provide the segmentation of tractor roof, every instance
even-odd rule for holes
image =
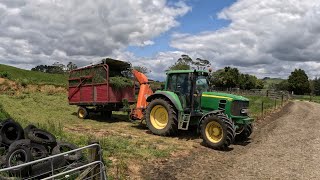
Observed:
[[[208,73],[208,71],[202,70],[171,70],[166,72],[167,74],[171,74],[186,73],[198,73],[196,72]]]

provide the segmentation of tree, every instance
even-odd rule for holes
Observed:
[[[215,87],[229,88],[233,88],[237,87],[241,89],[247,89],[245,90],[254,89],[263,89],[264,85],[264,81],[260,80],[255,76],[247,74],[241,74],[237,68],[226,67],[223,69],[218,70],[215,72],[213,72],[211,82]]]
[[[196,58],[196,60],[194,60],[190,57],[187,55],[183,54],[177,61],[176,63],[170,66],[168,70],[188,70],[194,68],[194,69],[203,70],[207,67],[209,67],[211,64],[209,60],[202,59],[200,58]]]
[[[306,93],[310,93],[310,89],[308,77],[305,72],[304,70],[300,69],[295,69],[291,74],[288,79],[289,86],[289,90],[294,92],[294,93],[298,95],[302,95]]]
[[[313,80],[314,94],[318,96],[320,95],[320,78],[316,78]]]
[[[274,88],[277,90],[284,91],[289,91],[289,85],[288,80],[282,80],[280,83],[276,84],[274,84]]]
[[[194,63],[192,64],[196,66],[198,70],[201,69],[205,69],[206,67],[210,67],[211,65],[210,61],[203,59],[199,58],[195,58],[197,59],[193,62]]]
[[[133,68],[138,71],[144,74],[149,74],[147,73],[151,72],[147,67],[143,66],[134,66]]]
[[[193,61],[188,55],[181,55],[181,56],[177,61],[176,63],[170,66],[168,70],[187,70],[191,69],[191,65]]]
[[[77,65],[71,62],[70,61],[67,65],[67,71],[71,71],[75,69],[77,69]]]
[[[240,74],[238,69],[236,68],[226,67],[223,69],[221,69],[217,71],[212,74],[212,84],[216,86],[216,87],[231,88],[237,87],[237,86],[239,83],[239,78]]]

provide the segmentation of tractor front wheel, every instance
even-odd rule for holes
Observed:
[[[236,142],[243,142],[247,140],[248,140],[249,136],[252,134],[253,128],[252,124],[247,124],[249,125],[246,125],[241,133],[237,134],[235,138]]]
[[[201,133],[203,139],[203,143],[209,147],[215,149],[225,149],[234,141],[235,135],[235,127],[233,121],[226,116],[226,115],[222,113],[217,113],[219,114],[210,114],[205,117],[202,122],[200,127]]]
[[[79,117],[77,118],[84,119],[88,118],[89,113],[87,108],[83,107],[79,107],[77,115]]]
[[[151,101],[147,107],[146,112],[146,122],[147,126],[152,133],[158,135],[163,136],[167,136],[175,134],[177,130],[177,116],[176,112],[173,107],[169,102],[164,99],[160,98]]]

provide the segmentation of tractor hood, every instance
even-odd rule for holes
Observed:
[[[230,101],[238,100],[241,101],[249,101],[249,99],[245,98],[245,97],[232,94],[225,93],[215,92],[203,92],[202,94],[202,98],[206,97],[220,99],[224,99]]]

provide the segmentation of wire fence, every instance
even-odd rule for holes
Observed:
[[[238,88],[214,88],[213,90],[217,92],[221,92],[234,94],[244,96],[249,98],[250,100],[250,106],[251,116],[252,116],[259,119],[263,118],[272,112],[279,108],[283,107],[289,100],[293,98],[293,96],[287,91],[278,91],[274,90],[260,89],[242,90]]]
[[[69,151],[54,155],[48,157],[25,163],[14,166],[8,167],[0,170],[0,179],[23,179],[27,180],[40,179],[82,179],[99,179],[103,180],[107,179],[106,170],[103,162],[102,155],[102,150],[99,144],[95,143],[84,147],[79,148]],[[82,154],[87,155],[87,158],[84,157],[76,161],[65,161],[66,157],[73,155],[78,152],[81,152]],[[21,174],[21,171],[29,170],[27,174]],[[41,167],[41,169],[34,170],[35,166]],[[16,173],[20,171],[20,175]]]

